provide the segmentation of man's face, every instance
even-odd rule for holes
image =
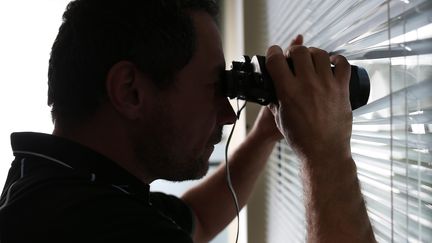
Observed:
[[[208,169],[208,160],[214,148],[214,144],[220,142],[223,125],[233,123],[235,119],[235,114],[227,99],[221,92],[221,75],[225,68],[225,64],[220,37],[217,27],[212,18],[206,12],[191,12],[197,35],[197,44],[195,52],[191,60],[179,73],[176,79],[169,88],[161,90],[157,97],[158,102],[152,112],[152,117],[147,118],[152,120],[136,145],[135,151],[142,161],[146,162],[145,168],[149,174],[155,177],[176,181],[199,178],[205,175]]]

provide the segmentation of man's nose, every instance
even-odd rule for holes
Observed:
[[[226,125],[233,124],[237,118],[235,113],[228,99],[229,98],[224,97],[222,102],[222,106],[219,113],[219,124],[222,125]]]

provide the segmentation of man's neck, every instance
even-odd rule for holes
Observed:
[[[136,177],[144,183],[149,184],[153,179],[144,173],[141,162],[136,159],[133,152],[133,145],[127,137],[127,133],[124,129],[124,126],[120,126],[116,123],[115,118],[111,119],[106,119],[106,115],[104,121],[103,121],[96,116],[77,126],[63,128],[65,127],[55,124],[52,134],[61,137],[65,138],[85,146],[101,154],[110,159]]]

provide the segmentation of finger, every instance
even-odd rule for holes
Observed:
[[[300,35],[295,36],[297,37],[293,39],[290,44],[285,50],[284,52],[286,56],[289,56],[289,49],[291,46],[298,45],[303,45],[303,36],[299,34]]]
[[[291,79],[294,80],[294,76],[287,64],[286,59],[280,47],[275,45],[270,47],[267,52],[266,63],[266,67],[273,81],[277,97],[280,99],[289,89]]]
[[[334,64],[334,76],[336,80],[337,80],[346,87],[349,87],[349,82],[351,74],[351,67],[347,60],[344,56],[338,55],[334,55],[336,56],[331,56],[330,59],[331,63]]]
[[[297,78],[297,76],[304,77],[308,80],[312,80],[309,78],[315,73],[315,69],[309,49],[304,46],[292,46],[290,49],[289,57],[290,56],[293,62],[294,68],[294,72]]]
[[[315,69],[316,73],[321,77],[323,77],[327,80],[331,80],[332,74],[331,67],[330,58],[329,54],[325,51],[321,49],[313,47],[310,47],[309,50],[311,54]]]
[[[292,45],[303,45],[303,36],[300,34],[296,36],[296,37],[291,44]]]

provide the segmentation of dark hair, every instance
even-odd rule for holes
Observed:
[[[116,63],[122,60],[127,60],[132,62],[143,72],[153,79],[159,87],[167,86],[174,78],[176,73],[186,65],[193,55],[196,45],[196,36],[192,20],[188,11],[202,10],[207,12],[216,20],[218,12],[215,2],[211,0],[76,0],[69,3],[63,16],[63,21],[56,39],[52,47],[48,73],[48,105],[52,106],[52,118],[57,122],[68,122],[79,121],[94,113],[102,102],[106,100],[105,79],[110,68]]]

